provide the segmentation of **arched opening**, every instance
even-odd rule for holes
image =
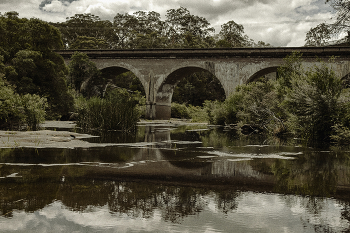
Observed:
[[[276,80],[278,76],[277,72],[278,68],[278,66],[273,66],[275,67],[270,67],[260,70],[252,75],[247,81],[246,83],[254,82],[258,80],[259,80],[259,78],[265,77],[267,79],[271,79]]]
[[[106,83],[107,84],[120,88],[124,88],[132,92],[138,91],[143,95],[145,95],[145,89],[139,78],[132,72],[129,70],[125,68],[119,67],[108,67],[101,70],[102,76]]]
[[[101,91],[101,96],[103,96],[109,91],[117,88],[121,88],[125,89],[130,93],[134,95],[135,93],[135,98],[139,100],[139,109],[141,112],[141,117],[144,117],[146,113],[146,105],[145,107],[146,100],[144,84],[140,80],[134,73],[127,69],[122,67],[108,67],[101,70],[101,78],[99,82],[101,82],[103,87]]]
[[[211,73],[207,69],[191,66],[193,67],[184,67],[176,70],[170,74],[168,76],[157,91],[156,102],[156,119],[170,119],[171,115],[171,104],[174,99],[177,103],[181,104],[197,106],[202,106],[205,100],[217,100],[222,101],[226,98],[224,90],[219,80]]]

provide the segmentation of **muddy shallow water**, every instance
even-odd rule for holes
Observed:
[[[319,150],[301,147],[297,144],[276,143],[263,138],[241,138],[229,131],[209,128],[205,125],[184,124],[183,122],[164,121],[155,123],[145,122],[141,123],[136,134],[126,134],[114,132],[102,134],[94,131],[94,137],[79,132],[72,123],[58,127],[51,122],[45,123],[46,131],[15,133],[3,132],[0,136],[0,140],[8,140],[0,151],[0,232],[349,232],[350,225],[350,151]]]

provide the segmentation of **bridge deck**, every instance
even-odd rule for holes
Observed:
[[[106,58],[111,58],[115,59],[120,58],[148,58],[146,59],[155,58],[203,58],[208,57],[215,58],[244,57],[259,57],[266,58],[270,57],[278,58],[285,57],[293,52],[297,51],[303,54],[303,57],[328,57],[332,56],[343,57],[350,57],[350,47],[268,47],[264,48],[221,48],[199,49],[144,49],[122,50],[57,50],[56,52],[68,60],[74,52],[77,51],[86,53],[91,58],[97,59]]]

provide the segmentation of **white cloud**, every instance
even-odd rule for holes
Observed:
[[[50,4],[46,4],[42,9],[45,11],[57,13],[58,12],[64,12],[67,6],[68,5],[61,2],[62,1],[55,0]]]
[[[0,5],[3,13],[7,11],[16,11],[20,13],[20,17],[36,17],[48,21],[65,21],[67,17],[70,17],[76,14],[91,13],[98,16],[102,19],[112,20],[117,13],[132,13],[139,10],[148,11],[155,11],[161,14],[163,20],[165,19],[166,11],[170,9],[176,9],[181,6],[187,8],[193,14],[206,18],[216,30],[216,33],[219,33],[221,25],[231,20],[243,25],[248,36],[256,41],[261,40],[269,43],[275,46],[303,46],[306,34],[309,29],[325,21],[329,21],[333,13],[331,7],[322,0],[212,0],[199,0],[195,1],[181,0],[141,0],[137,1],[119,0],[9,0],[1,0]],[[38,5],[43,5],[41,11]]]

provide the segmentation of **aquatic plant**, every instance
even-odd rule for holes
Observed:
[[[139,121],[140,114],[138,106],[140,97],[137,93],[133,95],[124,89],[115,89],[108,91],[104,98],[94,97],[87,100],[81,107],[78,111],[78,115],[77,126],[87,129],[115,130],[130,131],[135,131],[136,127],[136,123]]]

